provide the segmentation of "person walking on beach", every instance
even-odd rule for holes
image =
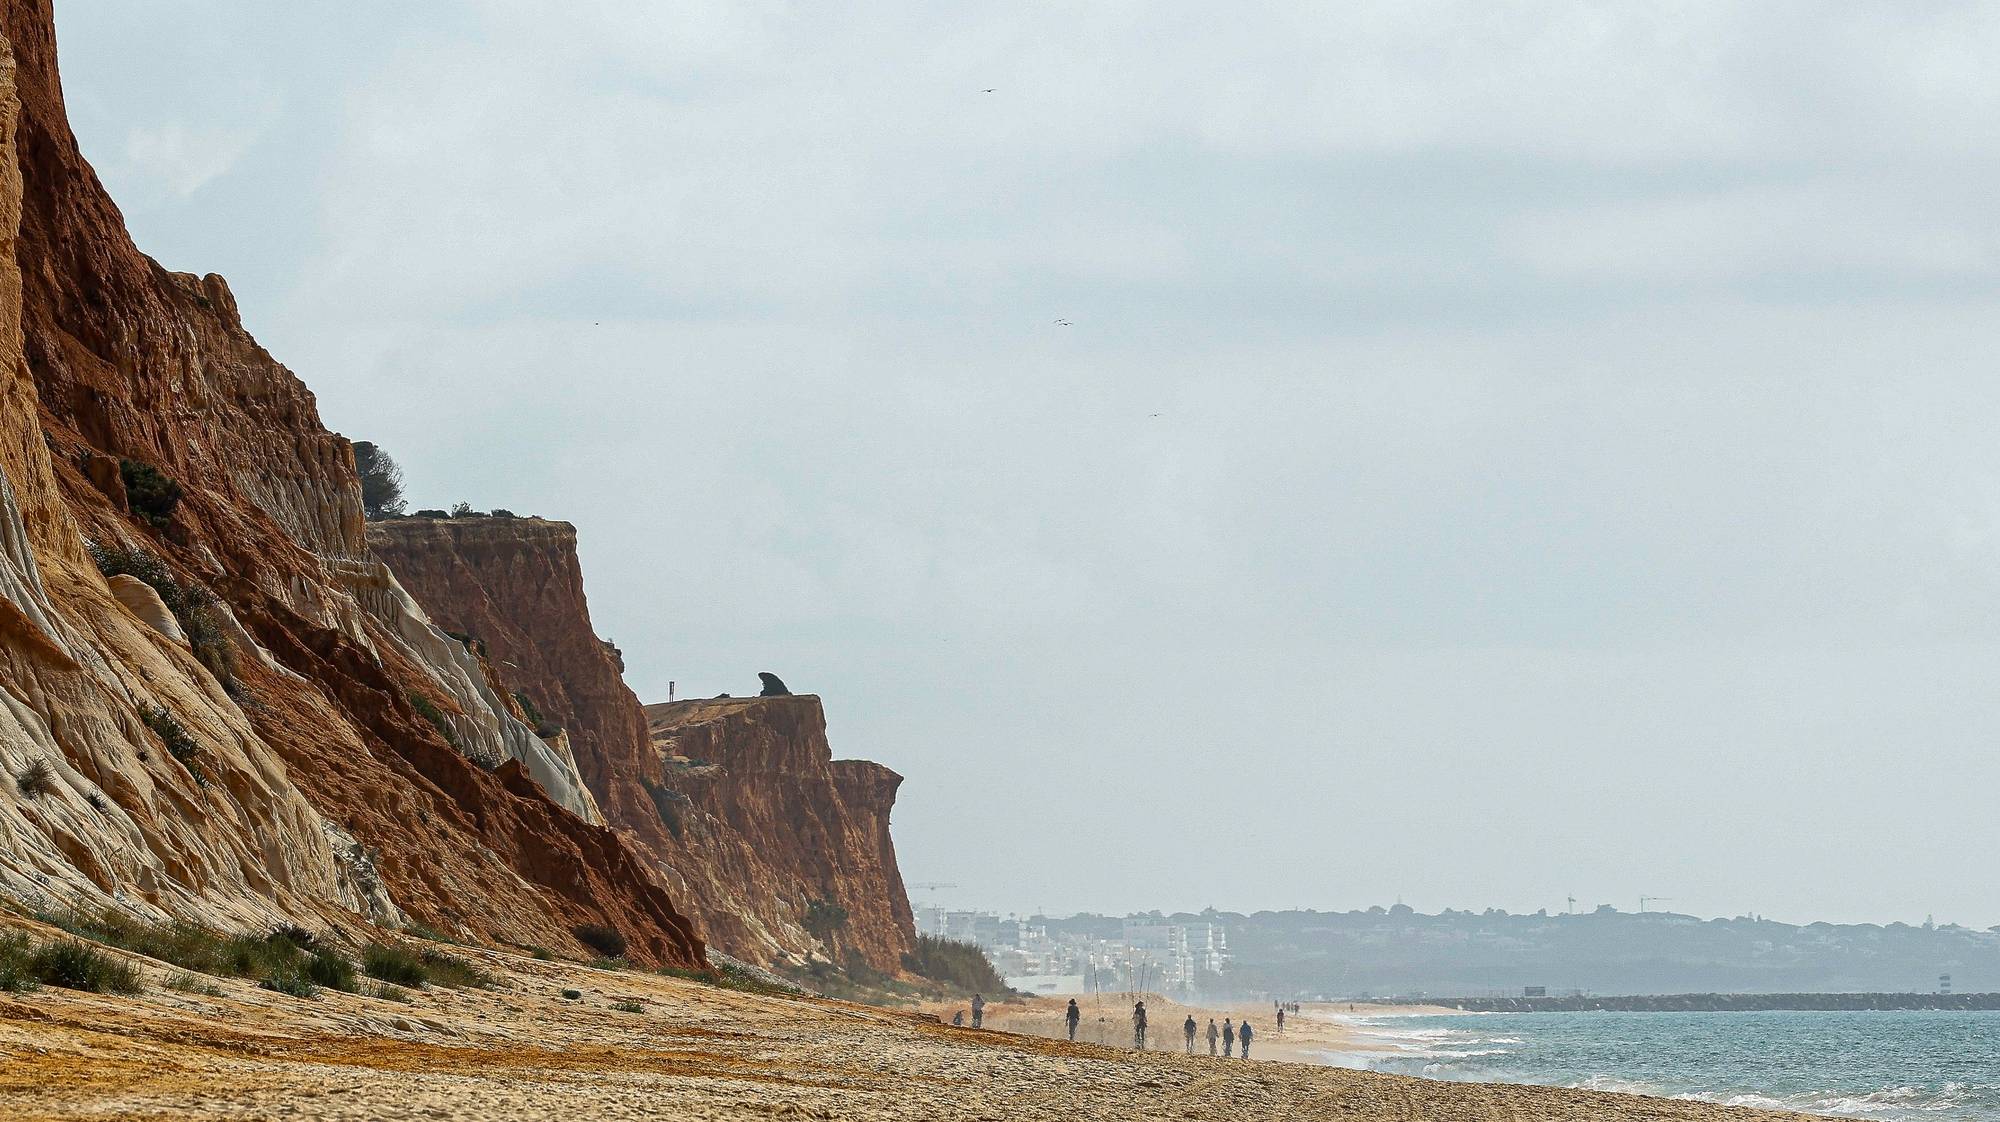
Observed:
[[[1147,1033],[1147,1013],[1143,1000],[1135,1003],[1132,1018],[1134,1033],[1134,1050],[1145,1050]]]
[[[1223,1029],[1224,1053],[1225,1058],[1233,1056],[1233,1051],[1236,1034],[1233,1024],[1230,1019],[1225,1018]]]
[[[1249,1059],[1253,1033],[1250,1023],[1246,1020],[1239,1028],[1239,1034],[1241,1046],[1241,1058]]]
[[[1186,1019],[1183,1027],[1187,1054],[1193,1054],[1198,1025],[1191,1013]]]
[[[1218,1049],[1219,1030],[1212,1017],[1208,1023],[1206,1035],[1209,1055],[1212,1057],[1217,1055]]]
[[[972,1021],[972,1028],[977,1029],[982,1028],[983,1010],[985,1006],[983,995],[976,993],[971,1003]]]
[[[1081,1016],[1079,1006],[1073,997],[1069,1000],[1065,1015],[1068,1037],[1069,1041],[1074,1041]]]
[[[1285,1010],[1281,1005],[1276,1012],[1276,1023],[1277,1029],[1281,1034],[1284,1028],[1285,1016]]]

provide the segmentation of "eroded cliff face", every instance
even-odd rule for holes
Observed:
[[[661,802],[682,843],[721,869],[741,871],[722,879],[716,890],[734,894],[724,905],[756,926],[759,937],[782,946],[810,945],[813,938],[829,942],[837,962],[851,950],[881,971],[899,970],[901,956],[914,948],[914,923],[889,832],[890,811],[903,777],[879,764],[861,760],[832,760],[820,698],[809,695],[696,700],[646,705],[650,741],[665,790],[686,800],[684,812],[671,796]],[[836,905],[847,914],[837,927],[815,931],[810,918],[815,903]],[[763,896],[775,893],[778,906],[751,907]]]
[[[843,965],[850,952],[884,972],[895,972],[914,943],[914,927],[889,833],[889,816],[900,777],[875,763],[831,760],[820,701],[812,696],[681,703],[645,710],[623,680],[621,658],[593,632],[571,524],[535,519],[405,519],[369,525],[369,545],[444,628],[477,637],[509,690],[520,692],[548,724],[563,727],[583,778],[607,819],[645,852],[710,944],[758,963],[822,954]],[[814,902],[844,908],[848,920],[834,930],[807,930]]]
[[[703,948],[663,887],[615,832],[591,822],[597,808],[563,752],[533,736],[493,689],[477,659],[437,632],[365,547],[351,447],[321,425],[311,392],[246,333],[222,278],[170,273],[138,251],[71,135],[63,109],[49,0],[0,0],[0,30],[12,46],[0,90],[0,570],[0,848],[0,893],[43,908],[82,903],[245,928],[289,920],[337,927],[414,919],[460,935],[585,952],[572,933],[579,923],[615,925],[646,960],[695,964]],[[136,510],[120,462],[150,465],[183,489],[170,512]],[[153,566],[144,590],[106,580],[90,546]],[[191,641],[169,604],[148,601],[164,584],[201,608],[207,627]],[[46,766],[49,782],[21,782]]]

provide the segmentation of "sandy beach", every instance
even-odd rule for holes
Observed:
[[[915,1015],[816,999],[758,996],[645,973],[609,971],[459,947],[500,979],[491,990],[420,990],[408,1004],[333,992],[305,1001],[218,978],[223,997],[191,995],[160,988],[170,969],[141,958],[147,989],[137,997],[111,997],[54,989],[0,997],[0,1116],[25,1122],[61,1119],[448,1119],[481,1122],[520,1119],[722,1118],[1104,1120],[1150,1117],[1229,1120],[1273,1116],[1497,1122],[1502,1119],[1754,1119],[1780,1116],[1701,1104],[1547,1088],[1445,1084],[1282,1061],[1282,1057],[1339,1040],[1340,1025],[1309,1020],[1258,1036],[1257,1059],[1224,1061],[1045,1039],[1059,1002],[991,1007],[993,1031],[954,1029]],[[1104,1031],[1130,1026],[1106,1001]],[[1180,1008],[1163,1002],[1157,1018],[1177,1025]],[[641,1013],[612,1008],[620,1002],[638,1003]]]

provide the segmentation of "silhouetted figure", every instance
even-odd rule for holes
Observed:
[[[972,1020],[972,1027],[978,1029],[982,1027],[985,1002],[982,995],[976,993],[971,1002]]]
[[[1224,1049],[1223,1056],[1228,1057],[1233,1056],[1233,1052],[1236,1033],[1233,1023],[1227,1017],[1224,1022],[1223,1033]]]
[[[954,1027],[963,1027],[964,1010],[955,1010],[951,1022]]]
[[[1284,1009],[1281,1005],[1276,1014],[1276,1025],[1279,1032],[1283,1032],[1285,1018],[1286,1014]]]
[[[1134,1033],[1134,1050],[1145,1050],[1147,1033],[1147,1013],[1143,1000],[1135,1003],[1132,1018]]]
[[[1208,1023],[1206,1036],[1210,1057],[1216,1056],[1218,1051],[1219,1030],[1214,1020],[1211,1018]]]
[[[1253,1031],[1250,1023],[1246,1021],[1240,1026],[1239,1033],[1241,1048],[1241,1058],[1249,1058],[1253,1035]]]
[[[1183,1026],[1185,1039],[1186,1053],[1193,1054],[1198,1025],[1191,1013],[1186,1019]]]
[[[777,676],[768,672],[760,672],[759,677],[762,683],[762,689],[759,696],[789,696],[791,692]]]
[[[1075,999],[1073,998],[1069,1000],[1065,1015],[1066,1026],[1069,1040],[1074,1041],[1081,1016],[1080,1010]]]

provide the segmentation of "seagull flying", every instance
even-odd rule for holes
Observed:
[[[1072,325],[1072,322],[1064,318],[1059,318],[1053,321],[1055,325],[1064,326],[1068,326]]]

